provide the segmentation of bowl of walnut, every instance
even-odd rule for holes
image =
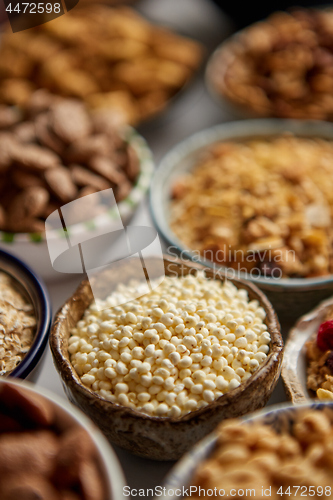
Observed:
[[[43,361],[43,356],[48,340],[52,316],[50,300],[46,289],[39,277],[20,260],[0,249],[0,378],[4,377],[27,378],[32,381],[36,380]]]
[[[295,406],[281,405],[264,410],[239,420],[231,420],[220,425],[215,432],[202,441],[180,460],[167,477],[163,489],[165,500],[175,500],[181,491],[196,499],[205,496],[233,497],[239,500],[245,496],[278,498],[285,495],[298,497],[308,495],[315,498],[331,496],[333,488],[331,450],[333,439],[333,405],[328,403],[312,404],[308,403]]]
[[[86,413],[103,432],[110,441],[140,456],[157,460],[176,460],[200,439],[212,431],[220,421],[246,414],[265,405],[278,381],[282,359],[283,343],[276,314],[264,294],[248,282],[236,279],[230,280],[201,266],[175,259],[163,258],[164,278],[160,268],[161,262],[155,258],[144,259],[151,278],[155,269],[155,278],[150,280],[151,291],[143,291],[143,282],[133,277],[137,261],[133,260],[133,269],[121,262],[113,273],[104,272],[100,277],[102,295],[96,300],[96,287],[84,281],[56,315],[50,338],[50,343],[54,361],[69,399]]]
[[[237,275],[255,282],[269,297],[281,317],[298,317],[332,294],[333,288],[332,269],[332,192],[333,126],[325,122],[267,119],[236,122],[219,125],[194,135],[173,149],[162,161],[154,177],[150,193],[152,215],[159,232],[169,244],[169,253],[175,253],[213,268],[221,267],[233,276]]]
[[[48,248],[62,248],[61,228],[50,224],[46,242],[45,221],[62,210],[66,229],[82,239],[92,238],[102,232],[111,232],[120,228],[118,223],[127,224],[147,192],[153,168],[152,157],[144,139],[128,126],[119,127],[115,122],[114,114],[106,111],[91,113],[81,101],[52,95],[47,90],[39,90],[34,93],[25,109],[2,105],[0,109],[0,246],[25,260],[45,278],[60,278],[62,274],[52,269]],[[112,192],[113,206],[105,194]]]
[[[298,119],[315,119],[332,121],[333,117],[332,81],[333,59],[332,43],[333,37],[333,12],[330,8],[324,9],[296,9],[289,12],[276,12],[265,20],[254,24],[237,33],[217,49],[208,63],[206,73],[206,83],[213,96],[225,105],[229,105],[238,116],[255,117],[276,117]]]
[[[24,382],[4,380],[0,382],[0,447],[1,451],[0,466],[1,471],[0,494],[2,500],[22,499],[55,500],[111,500],[121,497],[125,482],[121,468],[115,454],[99,430],[80,412],[61,398],[45,390]]]

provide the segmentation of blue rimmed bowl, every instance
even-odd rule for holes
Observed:
[[[287,120],[270,118],[268,119],[245,120],[221,124],[197,133],[182,142],[172,149],[163,159],[155,173],[150,190],[150,207],[153,220],[160,234],[167,243],[171,256],[179,255],[184,259],[192,260],[214,270],[222,269],[226,272],[227,268],[199,256],[198,250],[191,248],[187,248],[171,229],[170,224],[170,209],[172,186],[178,178],[190,172],[196,165],[199,157],[205,149],[216,142],[233,140],[239,141],[257,138],[270,138],[289,131],[296,136],[333,140],[333,125],[327,122],[311,121]],[[333,294],[333,275],[311,278],[286,278],[276,279],[259,276],[253,276],[240,272],[236,276],[251,281],[257,285],[267,296],[272,303],[281,320],[295,321],[295,319],[311,310],[320,302]]]
[[[79,223],[71,225],[70,231],[82,240],[92,239],[104,233],[110,233],[119,229],[118,213],[124,226],[131,220],[136,210],[147,194],[154,169],[152,154],[145,140],[131,127],[127,127],[123,135],[125,140],[138,155],[140,166],[140,171],[137,179],[129,195],[117,205],[118,211],[113,207],[92,219]],[[68,274],[55,271],[52,267],[48,249],[48,244],[55,248],[63,248],[65,239],[64,232],[55,230],[48,231],[47,241],[45,233],[7,233],[0,230],[0,247],[23,260],[34,269],[38,269],[38,273],[44,280],[53,281],[66,278]]]
[[[15,282],[18,289],[26,299],[32,303],[36,315],[37,323],[36,330],[33,342],[29,350],[23,359],[15,369],[11,372],[10,376],[16,378],[27,379],[35,382],[42,364],[42,359],[48,340],[52,317],[52,313],[50,299],[46,288],[41,279],[22,261],[7,252],[0,249],[0,271],[7,273]]]
[[[168,474],[163,485],[163,495],[158,497],[164,500],[176,500],[180,498],[179,491],[183,491],[190,486],[196,470],[200,464],[210,457],[216,447],[218,434],[214,432],[201,441],[186,454],[183,457]],[[332,424],[333,424],[333,402],[329,403],[308,403],[292,406],[288,404],[276,405],[254,413],[246,417],[240,418],[240,423],[260,423],[271,427],[278,433],[290,433],[296,416],[305,410],[311,409],[320,412],[329,410]]]

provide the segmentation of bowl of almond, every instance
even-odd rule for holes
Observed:
[[[144,260],[150,276],[154,269],[158,271],[150,281],[150,290],[145,290],[143,281],[134,278],[132,273],[142,262],[132,261],[133,268],[120,262],[112,274],[104,271],[98,279],[102,281],[102,294],[96,298],[96,283],[84,281],[56,315],[50,338],[50,343],[54,361],[69,399],[86,413],[100,428],[110,441],[140,456],[157,460],[176,460],[200,439],[212,431],[221,420],[246,414],[265,405],[278,381],[282,359],[283,343],[276,315],[265,295],[249,282],[235,279],[231,280],[206,268],[179,260],[164,258],[162,276],[159,259],[149,258]]]
[[[0,382],[0,447],[1,451],[0,466],[1,471],[0,488],[0,495],[3,500],[37,498],[41,500],[111,500],[121,497],[125,481],[122,471],[115,454],[101,433],[83,414],[60,398],[50,392],[27,383],[7,380]]]
[[[333,434],[333,405],[328,403],[307,403],[295,406],[281,405],[265,409],[247,417],[222,423],[215,432],[203,440],[179,461],[166,478],[163,488],[164,500],[175,500],[181,491],[196,499],[206,496],[234,497],[239,500],[245,496],[278,498],[285,495],[297,496],[330,497],[333,489],[331,453]]]
[[[196,134],[174,148],[162,161],[153,180],[150,195],[150,202],[153,219],[160,233],[169,245],[169,253],[177,254],[212,268],[222,268],[232,276],[238,276],[251,280],[266,292],[281,317],[298,317],[332,294],[332,221],[333,209],[332,200],[333,172],[329,158],[333,155],[333,126],[325,122],[267,119],[236,122],[219,125]]]
[[[51,219],[62,210],[62,217],[70,219],[70,228],[65,223],[65,229],[84,239],[92,238],[99,232],[110,232],[129,221],[147,191],[153,169],[152,157],[144,139],[129,127],[119,127],[112,113],[102,112],[91,113],[83,103],[78,100],[58,97],[40,89],[33,94],[25,109],[2,105],[0,109],[0,246],[25,260],[45,278],[58,278],[62,275],[52,269],[48,248],[61,247],[63,240],[60,228],[49,225],[46,242],[45,221]],[[112,192],[113,206],[103,195]]]

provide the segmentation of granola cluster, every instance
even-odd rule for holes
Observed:
[[[177,35],[166,29],[154,26],[128,7],[113,8],[92,2],[78,7],[60,18],[44,24],[36,28],[13,34],[8,31],[2,36],[0,52],[0,102],[10,104],[25,106],[36,88],[46,88],[59,95],[80,98],[94,108],[110,108],[126,123],[134,124],[149,118],[163,109],[169,99],[183,87],[197,69],[202,57],[202,49],[196,42]]]
[[[332,420],[333,416],[332,410],[328,408],[324,411],[304,410],[297,411],[290,429],[283,430],[280,434],[269,426],[259,423],[252,424],[229,421],[221,425],[218,431],[217,445],[211,457],[199,466],[192,481],[192,485],[207,491],[207,497],[215,487],[217,491],[223,490],[225,495],[240,499],[244,497],[244,492],[251,492],[251,496],[265,498],[262,491],[273,500],[289,495],[293,498],[301,498],[306,493],[315,498],[331,496],[333,484],[332,476],[333,468],[332,456],[333,436]],[[204,497],[203,490],[200,495],[195,493],[192,498],[198,499]]]
[[[34,338],[36,326],[36,318],[32,304],[28,303],[18,291],[12,278],[4,272],[0,272],[0,376],[9,375],[17,366],[22,360],[31,347]]]
[[[188,248],[199,252],[202,256],[219,264],[237,269],[269,276],[284,277],[308,277],[325,275],[333,272],[332,243],[333,234],[331,221],[333,213],[333,143],[327,140],[300,138],[286,134],[269,139],[255,139],[242,142],[225,142],[213,144],[203,152],[192,172],[176,180],[172,192],[170,223],[172,229],[181,242]]]
[[[270,16],[266,21],[255,24],[243,31],[240,36],[229,43],[217,54],[210,68],[210,78],[216,91],[229,99],[236,104],[263,116],[273,116],[291,118],[333,120],[333,10],[308,10],[299,10],[289,13],[278,12]]]
[[[64,98],[50,94],[47,90],[41,89],[33,93],[26,105],[25,113],[9,106],[0,105],[0,229],[9,232],[22,232],[37,233],[45,230],[45,218],[63,205],[84,196],[112,188],[117,202],[127,197],[136,181],[140,170],[139,160],[135,151],[122,136],[119,128],[113,121],[113,115],[108,112],[89,113],[84,103],[74,99]],[[87,214],[81,213],[82,220],[91,218],[100,213],[102,206],[101,199],[89,197],[87,203]],[[74,221],[79,222],[78,216]]]

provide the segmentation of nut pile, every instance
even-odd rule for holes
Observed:
[[[333,98],[332,94],[333,78],[333,10],[308,10],[297,10],[291,13],[275,13],[265,21],[255,24],[244,30],[237,39],[227,44],[215,57],[210,68],[210,79],[216,91],[237,104],[260,115],[305,119],[333,120]]]
[[[81,197],[110,188],[114,189],[115,197],[118,202],[127,197],[138,177],[140,166],[136,152],[121,136],[119,129],[113,122],[112,114],[105,112],[90,114],[83,103],[77,100],[57,97],[42,89],[32,94],[23,114],[15,108],[7,106],[0,106],[0,230],[11,232],[43,232],[45,227],[44,220],[55,210],[67,203]],[[89,216],[98,213],[98,207],[90,207]]]
[[[195,42],[177,35],[166,29],[152,25],[128,7],[113,8],[92,3],[74,9],[66,15],[33,29],[14,34],[9,31],[2,36],[0,52],[0,102],[22,106],[26,105],[35,89],[46,88],[59,95],[79,98],[85,100],[92,108],[111,108],[126,123],[136,124],[163,110],[170,98],[174,95],[187,83],[199,66],[202,56],[201,47]]]
[[[170,221],[171,228],[187,248],[200,252],[205,258],[238,270],[269,277],[308,277],[325,275],[333,272],[333,257],[332,250],[333,232],[332,227],[333,205],[333,142],[319,139],[298,138],[287,134],[269,139],[255,139],[243,142],[225,142],[214,144],[202,154],[192,172],[174,183],[172,195]]]
[[[244,498],[246,492],[253,497],[265,498],[265,496],[277,500],[288,495],[292,498],[301,498],[305,496],[331,498],[333,485],[332,476],[333,468],[332,461],[333,429],[332,425],[333,415],[331,407],[324,411],[306,410],[298,410],[295,415],[291,416],[290,429],[286,429],[279,433],[269,426],[259,423],[242,423],[235,421],[229,421],[221,425],[218,430],[217,445],[211,457],[199,465],[192,482],[197,489],[202,488],[201,495],[195,494],[191,498],[200,498],[204,497],[203,489],[209,494],[208,490],[221,489],[225,491],[225,496],[231,496],[237,499]],[[285,423],[289,423],[287,414]],[[266,495],[261,492],[265,489]]]
[[[71,332],[68,349],[71,361],[83,384],[87,386],[109,401],[158,417],[177,417],[206,406],[227,392],[234,389],[247,380],[265,361],[269,351],[270,335],[264,322],[266,313],[256,300],[249,301],[246,291],[235,287],[230,281],[208,280],[201,271],[196,276],[168,277],[154,290],[138,299],[113,307],[116,295],[120,293],[125,302],[131,296],[132,286],[120,286],[115,295],[111,295],[101,304],[105,310],[100,310],[94,302]]]
[[[320,326],[317,333],[306,344],[307,370],[307,386],[309,390],[314,392],[319,399],[328,400],[333,400],[333,319],[333,310],[330,310],[327,315],[326,319]]]
[[[0,271],[0,377],[10,374],[22,360],[31,347],[33,341],[36,328],[36,319],[34,310],[32,304],[28,303],[18,291],[12,278],[8,275]]]
[[[9,384],[1,383],[0,388],[0,494],[1,500],[27,499],[50,500],[105,500],[103,479],[101,473],[96,464],[97,450],[89,435],[82,427],[75,423],[69,425],[68,421],[64,424],[54,410],[52,405],[47,400],[36,394]]]

